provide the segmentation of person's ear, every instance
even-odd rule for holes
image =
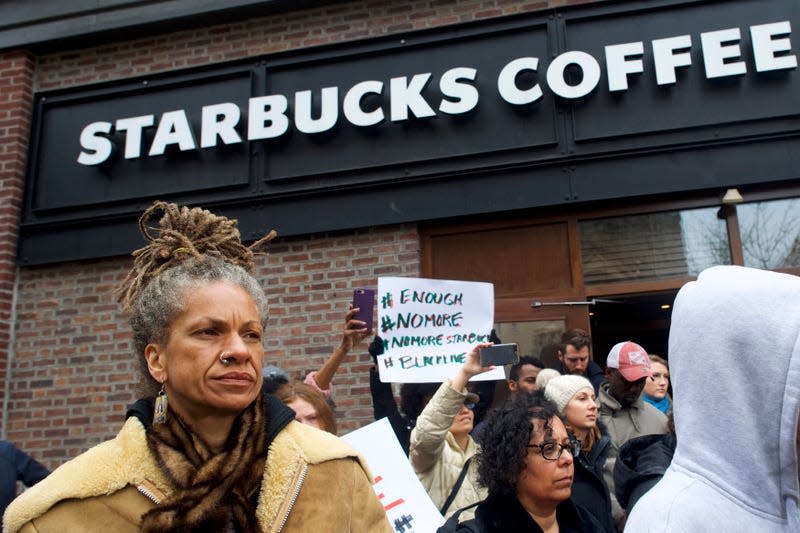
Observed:
[[[563,354],[561,350],[558,350],[557,353],[557,357],[559,361],[563,362],[564,355]]]
[[[516,392],[518,388],[518,383],[514,380],[509,379],[507,382],[508,388],[511,393]]]
[[[147,362],[148,370],[151,376],[159,383],[164,384],[167,379],[167,369],[166,358],[163,350],[158,344],[148,344],[144,350],[144,356]]]
[[[611,378],[611,369],[610,367],[606,367],[604,371],[604,374],[607,380]]]

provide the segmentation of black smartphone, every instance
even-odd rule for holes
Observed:
[[[365,322],[368,332],[371,332],[373,327],[373,315],[374,309],[375,291],[372,289],[358,288],[354,290],[352,304],[354,308],[359,308],[359,311],[355,314],[353,318]]]
[[[507,343],[505,344],[497,344],[486,347],[479,348],[480,361],[482,366],[488,366],[495,365],[495,366],[516,364],[519,360],[518,347],[517,343]]]

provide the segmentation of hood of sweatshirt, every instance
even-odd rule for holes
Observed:
[[[797,436],[800,407],[800,277],[741,267],[723,266],[708,269],[681,289],[675,301],[669,338],[669,361],[674,394],[674,415],[677,445],[671,468],[678,468],[701,480],[751,514],[796,523],[800,493],[798,478]]]

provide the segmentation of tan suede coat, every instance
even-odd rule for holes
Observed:
[[[61,466],[47,478],[18,497],[7,509],[3,524],[5,533],[63,533],[77,531],[84,533],[122,533],[139,531],[140,517],[173,491],[155,463],[147,446],[144,429],[138,419],[130,417],[115,439],[100,444]],[[270,447],[256,513],[263,531],[270,533],[287,533],[316,531],[347,532],[393,532],[382,506],[372,488],[370,474],[362,458],[349,445],[329,434],[293,421],[276,436]]]

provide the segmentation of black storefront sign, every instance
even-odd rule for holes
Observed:
[[[136,244],[135,215],[155,197],[210,206],[239,218],[245,237],[254,237],[272,227],[286,235],[596,200],[796,179],[798,165],[795,117],[800,107],[797,72],[799,9],[793,0],[741,0],[722,2],[627,2],[539,13],[257,59],[220,66],[38,95],[19,258],[26,264],[127,253]]]

